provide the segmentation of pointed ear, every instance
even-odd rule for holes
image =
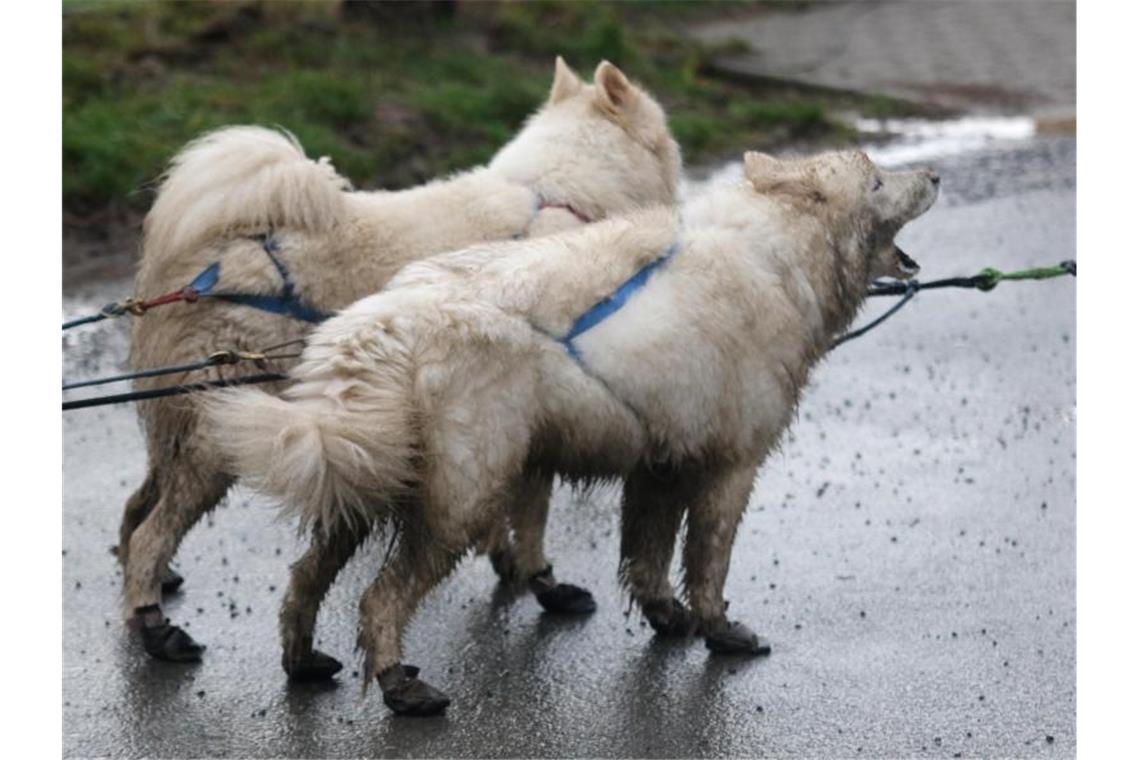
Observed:
[[[635,88],[618,68],[608,61],[602,60],[595,72],[594,81],[597,91],[598,102],[604,107],[613,111],[620,111],[628,108],[638,96]]]
[[[562,101],[578,93],[584,85],[576,74],[566,63],[562,57],[558,56],[555,63],[555,74],[548,102],[552,104]]]
[[[753,151],[749,151],[744,154],[744,175],[758,192],[764,194],[778,194],[813,203],[825,203],[826,198],[815,179],[814,175],[792,162],[782,161],[764,153]]]
[[[769,183],[771,179],[779,174],[780,168],[780,161],[765,153],[754,151],[747,151],[743,158],[745,177],[759,190],[763,184]]]

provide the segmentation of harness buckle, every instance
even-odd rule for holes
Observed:
[[[147,306],[145,302],[135,298],[128,298],[121,304],[122,310],[131,314],[134,316],[142,316],[147,311]]]

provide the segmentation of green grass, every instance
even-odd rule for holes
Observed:
[[[845,130],[829,113],[829,104],[794,94],[766,92],[717,80],[702,73],[710,54],[677,31],[695,16],[745,10],[741,3],[463,3],[453,18],[434,17],[429,7],[387,9],[383,20],[340,17],[336,4],[312,2],[147,2],[64,0],[63,133],[64,207],[78,216],[108,207],[144,210],[152,200],[148,190],[170,157],[188,140],[206,130],[226,124],[253,123],[284,126],[296,134],[310,155],[330,155],[340,172],[364,187],[401,187],[486,160],[540,103],[548,90],[555,54],[561,54],[585,77],[603,57],[613,61],[662,100],[688,161],[699,161],[782,140],[844,136]]]

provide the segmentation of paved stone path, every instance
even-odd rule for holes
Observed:
[[[695,36],[709,42],[746,40],[751,51],[717,60],[717,66],[731,73],[792,80],[823,87],[883,94],[976,112],[1029,114],[1043,118],[1067,118],[1075,115],[1075,3],[1070,0],[934,0],[903,2],[899,0],[866,0],[812,3],[806,7],[767,12],[748,18],[717,22],[696,29]]]

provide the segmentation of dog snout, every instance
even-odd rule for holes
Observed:
[[[936,187],[940,186],[941,179],[940,175],[936,171],[928,170],[926,173],[928,180]]]

